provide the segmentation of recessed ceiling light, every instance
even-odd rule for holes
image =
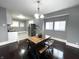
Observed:
[[[32,24],[34,24],[34,22],[35,21],[31,20],[27,23]]]
[[[24,20],[29,19],[31,19],[27,16],[25,16],[21,14],[12,14],[12,18],[17,19],[26,19]]]
[[[22,15],[17,15],[19,16],[15,16],[20,19],[25,19],[26,17]]]

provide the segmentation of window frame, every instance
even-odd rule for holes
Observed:
[[[19,27],[19,21],[12,21],[11,27]]]
[[[25,27],[24,22],[20,22],[19,25],[19,27],[24,27],[24,25]]]
[[[54,31],[66,31],[66,20],[63,20],[59,21],[54,21],[54,27]],[[60,22],[61,24],[58,25],[59,26],[61,27],[58,28],[59,29],[55,28],[56,26],[56,22]],[[64,27],[62,27],[59,25],[63,24],[62,23],[63,21],[64,23]],[[61,29],[62,28],[64,29]]]
[[[54,28],[53,29],[54,22],[52,21],[53,22],[50,21],[48,22],[46,22],[45,25],[45,30],[53,30]],[[51,25],[51,29],[50,27]]]

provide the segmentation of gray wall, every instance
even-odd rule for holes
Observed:
[[[57,11],[57,12],[50,13],[45,15],[46,17],[55,16],[55,15],[61,15],[61,14],[69,14],[68,24],[67,24],[67,33],[66,33],[67,38],[66,37],[67,41],[71,42],[71,43],[75,43],[78,42],[79,43],[79,6],[75,6],[76,7],[68,8],[68,9],[64,9],[65,10]],[[51,33],[51,32],[48,32]],[[60,35],[63,36],[63,35]],[[48,34],[48,33],[47,34]],[[63,34],[63,33],[62,33]]]
[[[55,37],[63,39],[66,39],[67,37],[66,33],[67,35],[67,29],[64,31],[55,31],[54,29],[52,30],[47,30],[45,29],[46,25],[46,22],[53,22],[53,23],[56,21],[65,21],[63,20],[68,21],[68,17],[70,16],[66,15],[64,16],[56,17],[52,17],[44,20],[44,29],[45,35],[49,35]],[[54,23],[53,25],[54,28]],[[67,23],[67,22],[66,21],[66,23]]]
[[[34,20],[34,23],[39,26],[42,31],[42,28],[44,20],[41,19],[37,20],[38,19]]]
[[[26,20],[25,23],[25,30],[28,31],[28,20]]]
[[[0,6],[0,42],[7,41],[8,40],[8,36],[6,35],[8,35],[7,30],[7,26],[6,13],[6,9],[5,8],[1,8]]]
[[[34,23],[39,26],[37,29],[37,34],[41,33],[44,34],[44,28],[43,30],[44,25],[43,27],[44,23],[44,20],[42,19],[38,19],[40,20],[37,19],[33,21],[35,22]]]

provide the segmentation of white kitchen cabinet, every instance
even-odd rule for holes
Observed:
[[[12,24],[12,19],[11,15],[7,10],[6,12],[7,24]]]

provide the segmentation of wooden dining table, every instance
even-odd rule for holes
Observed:
[[[36,37],[38,36],[32,36],[31,38],[30,36],[28,40],[35,44],[37,44],[46,40],[47,39]]]
[[[39,43],[44,43],[44,41],[48,40],[47,39],[36,37],[38,36],[32,36],[31,38],[30,36],[28,40],[32,43],[34,43],[32,45],[38,46]],[[40,49],[39,52],[40,54],[44,52],[48,47],[46,46],[42,46],[44,47]],[[39,46],[38,48],[40,48]],[[40,45],[41,45],[42,44],[40,44]]]

